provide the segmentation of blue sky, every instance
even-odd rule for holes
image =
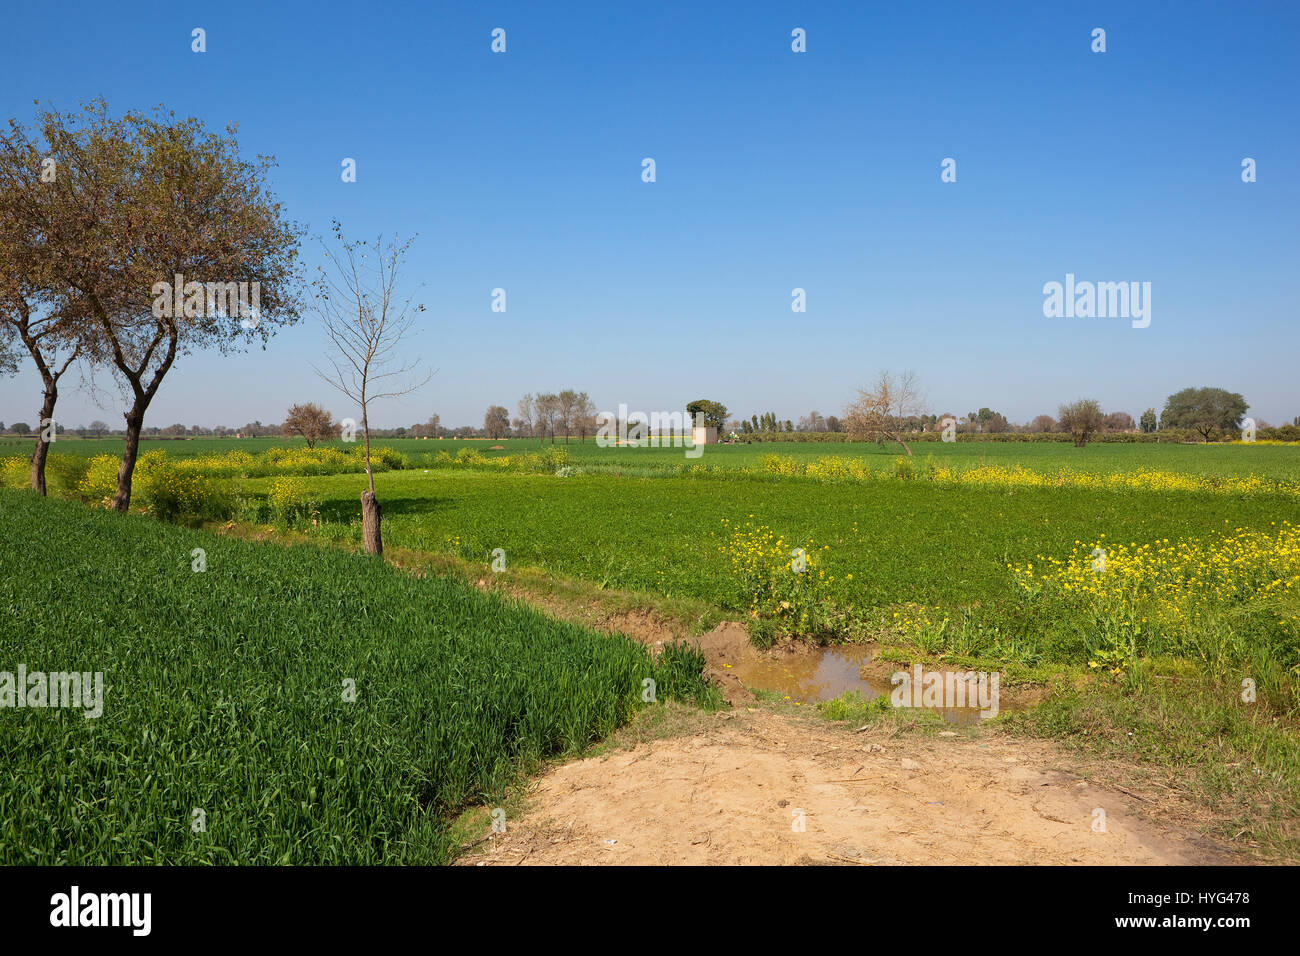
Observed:
[[[375,407],[374,424],[412,424],[438,412],[444,424],[480,423],[487,404],[513,406],[523,392],[583,388],[602,409],[672,410],[699,396],[720,400],[735,413],[834,414],[881,368],[916,371],[934,413],[991,407],[1020,422],[1082,395],[1136,416],[1183,386],[1209,384],[1244,393],[1254,416],[1276,424],[1300,414],[1300,294],[1300,108],[1300,8],[1293,4],[845,4],[229,3],[10,4],[0,39],[0,118],[31,118],[33,98],[65,108],[102,94],[115,112],[159,103],[218,127],[235,120],[244,152],[276,155],[272,185],[291,217],[321,235],[337,217],[350,235],[418,234],[405,274],[427,309],[405,351],[438,373],[417,394]],[[183,357],[164,383],[146,425],[278,422],[291,402],[318,400],[340,417],[354,411],[311,372],[327,348],[311,315],[260,351]],[[1042,285],[1070,273],[1082,280],[1151,282],[1151,327],[1135,330],[1127,320],[1044,318]],[[68,376],[57,418],[70,426],[100,418],[120,428],[121,405],[106,374],[96,401]],[[0,420],[35,420],[40,382],[29,372],[0,382]],[[192,28],[207,30],[207,53],[190,52]],[[357,183],[341,182],[342,158],[357,159]],[[1258,182],[1241,182],[1242,158],[1257,160]],[[792,28],[807,30],[807,53],[791,52]],[[807,313],[791,312],[792,288],[807,290]],[[507,290],[507,313],[489,310],[494,287]],[[957,160],[957,182],[940,182],[943,158]],[[490,52],[494,27],[506,29],[507,53]],[[657,182],[641,182],[642,158],[656,159]],[[1106,53],[1090,51],[1094,27],[1106,29]],[[313,270],[320,247],[306,243],[303,261]]]

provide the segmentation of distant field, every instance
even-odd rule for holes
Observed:
[[[615,588],[698,598],[733,606],[736,596],[722,548],[730,533],[722,523],[768,525],[794,546],[830,546],[825,565],[837,576],[831,591],[844,606],[863,609],[909,602],[950,605],[1008,597],[1015,587],[1005,565],[1076,550],[1076,541],[1090,542],[1104,534],[1114,540],[1141,541],[1225,528],[1266,526],[1281,520],[1300,521],[1300,502],[1176,494],[1105,493],[1078,489],[1025,489],[937,488],[926,483],[822,484],[742,477],[723,482],[677,477],[625,478],[597,475],[564,478],[432,469],[377,474],[376,488],[384,509],[384,539],[394,545],[451,553],[486,564],[493,548],[504,548],[512,566],[530,566]],[[307,479],[326,522],[359,541],[359,496],[365,476],[339,475]],[[273,479],[254,479],[250,488],[266,488]]]
[[[919,442],[912,446],[916,461],[932,458],[939,463],[1017,465],[1045,472],[1063,468],[1100,472],[1126,472],[1145,468],[1204,475],[1249,475],[1300,480],[1300,447],[1260,445],[1223,445],[1092,443],[1080,450],[1066,443],[1013,443],[959,442]],[[890,467],[903,450],[896,444],[880,446],[873,443],[761,443],[706,446],[699,458],[687,458],[682,448],[601,448],[590,438],[585,443],[575,440],[563,445],[578,465],[633,473],[695,465],[717,468],[756,468],[762,456],[774,454],[806,460],[827,456],[862,458],[882,468]],[[373,444],[394,448],[423,466],[441,451],[453,455],[468,446],[488,458],[539,450],[552,444],[538,439],[468,440],[408,439],[377,439]],[[141,450],[161,449],[174,458],[220,454],[239,449],[255,454],[273,447],[306,447],[301,438],[289,441],[272,438],[236,439],[197,438],[190,440],[144,440]],[[55,451],[72,455],[122,454],[122,439],[81,439],[59,438]],[[30,454],[34,441],[6,437],[0,440],[0,457]],[[349,448],[353,446],[331,441],[326,446]]]
[[[594,441],[568,443],[571,475],[564,477],[445,462],[465,449],[492,460],[558,446],[536,440],[470,441],[403,439],[377,442],[406,454],[408,467],[376,474],[385,542],[486,564],[493,549],[504,548],[510,564],[623,590],[704,600],[721,607],[737,608],[737,587],[723,550],[736,529],[765,526],[795,547],[825,547],[826,594],[841,608],[863,613],[909,603],[949,606],[1009,599],[1017,590],[1006,565],[1066,555],[1100,540],[1143,543],[1300,521],[1300,496],[1082,487],[970,487],[901,480],[826,482],[772,475],[761,466],[765,455],[810,462],[825,456],[863,460],[883,475],[901,458],[897,446],[775,443],[709,446],[699,459],[685,459],[681,449],[599,448]],[[913,461],[965,468],[983,464],[1048,473],[1132,474],[1145,471],[1228,479],[1253,475],[1285,482],[1300,482],[1300,447],[1092,444],[1082,449],[1056,444],[958,443],[919,444]],[[309,534],[354,542],[360,541],[359,498],[366,477],[357,470],[347,474],[314,474],[295,479],[306,512],[320,512]],[[255,454],[287,444],[276,439],[147,442],[173,459],[242,450]],[[279,483],[274,469],[265,477],[231,478],[220,483],[243,500],[264,500]],[[57,444],[59,454],[117,454],[121,440],[73,440]],[[258,509],[234,508],[240,520],[255,520]],[[677,473],[685,466],[705,469],[703,476]],[[335,442],[329,446],[355,452],[357,446]],[[26,480],[18,468],[10,481]]]
[[[762,443],[708,447],[699,459],[687,459],[681,449],[601,448],[593,442],[405,440],[376,443],[401,453],[375,476],[387,545],[452,556],[484,570],[496,548],[504,550],[509,567],[649,596],[694,599],[731,613],[803,614],[801,602],[822,620],[807,626],[842,638],[936,611],[940,633],[944,615],[992,615],[1002,622],[989,626],[1040,646],[1044,623],[1023,616],[1024,588],[1013,569],[1076,558],[1097,548],[1178,546],[1211,551],[1220,537],[1243,530],[1269,533],[1300,521],[1300,446],[1092,444],[1080,450],[1063,444],[928,443],[908,460],[896,446]],[[138,472],[135,505],[157,510],[258,524],[270,522],[317,537],[357,545],[360,539],[359,495],[365,484],[355,444],[334,443],[314,456],[274,439],[202,440],[146,444],[180,464],[153,483],[147,461]],[[63,442],[51,462],[55,492],[85,487],[76,466],[96,454],[114,456],[120,441]],[[795,548],[816,555],[816,586],[800,583],[804,596],[777,594]],[[0,479],[15,488],[28,480],[21,457],[4,461]],[[115,466],[98,467],[91,501],[111,496]],[[823,467],[823,459],[856,467],[802,474],[804,466]],[[1290,635],[1298,619],[1284,613],[1281,633]],[[1192,592],[1208,586],[1200,578],[1186,582]]]

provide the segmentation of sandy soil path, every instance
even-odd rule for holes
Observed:
[[[984,729],[935,737],[908,733],[889,738],[883,728],[861,732],[821,720],[744,707],[702,718],[694,731],[554,767],[535,782],[522,817],[461,858],[467,865],[628,864],[1191,864],[1245,862],[1202,836],[1161,821],[1145,803],[1117,790],[1086,782],[1065,768],[1069,759],[1050,743],[1024,740]],[[1094,831],[1097,809],[1105,812],[1105,832]]]

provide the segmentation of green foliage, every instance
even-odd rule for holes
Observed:
[[[1228,432],[1238,430],[1249,406],[1242,395],[1217,388],[1197,388],[1186,388],[1168,397],[1160,418],[1161,427],[1183,428],[1194,430],[1206,440],[1219,431]]]
[[[785,633],[803,636],[823,637],[827,634],[826,591],[834,582],[834,575],[828,577],[821,564],[828,545],[818,549],[810,539],[804,546],[795,546],[765,526],[755,526],[747,522],[734,528],[727,519],[723,519],[730,537],[720,549],[725,557],[735,592],[732,602],[747,610],[751,619],[776,621]],[[773,631],[760,628],[750,634],[758,646],[770,645]]]
[[[603,449],[571,443],[568,454],[581,473],[561,480],[545,467],[524,470],[523,462],[543,459],[526,444],[507,441],[508,452],[487,453],[482,467],[434,464],[376,476],[379,499],[404,503],[385,511],[385,541],[392,546],[438,551],[456,534],[473,555],[503,547],[514,565],[647,594],[701,599],[723,608],[748,612],[719,549],[728,539],[721,521],[764,523],[794,546],[815,538],[833,582],[823,592],[830,604],[859,616],[903,602],[950,606],[1017,597],[1005,564],[1072,550],[1076,540],[1094,540],[1100,531],[1124,541],[1185,537],[1190,528],[1267,526],[1295,506],[1293,497],[1062,487],[938,486],[924,477],[938,467],[1023,464],[1047,475],[1070,465],[1097,474],[1128,473],[1142,466],[1210,478],[1255,474],[1293,483],[1300,479],[1300,449],[1280,446],[1120,445],[931,444],[915,457],[916,481],[825,482],[779,476],[760,469],[767,446],[711,446],[698,466],[686,462],[679,449]],[[329,528],[345,527],[358,513],[359,475],[339,475],[309,479]],[[867,467],[893,472],[897,447],[879,454],[858,445],[845,448]],[[824,445],[787,445],[780,455],[814,463],[827,452]],[[266,478],[247,482],[250,494],[265,494]],[[504,454],[513,466],[496,465]]]
[[[373,468],[376,462],[388,469],[398,470],[408,468],[409,462],[406,455],[392,447],[386,445],[377,447],[372,446],[370,454]],[[360,452],[364,457],[364,447]]]
[[[815,707],[826,720],[864,722],[877,719],[891,711],[890,700],[888,694],[880,694],[871,698],[864,698],[859,691],[853,690],[827,701],[819,702]]]
[[[0,487],[15,489],[31,488],[31,462],[28,458],[15,455],[0,459]]]
[[[720,434],[724,431],[728,410],[726,406],[716,401],[700,399],[687,403],[686,410],[689,424],[694,425],[696,413],[702,414],[705,427],[715,427]]]

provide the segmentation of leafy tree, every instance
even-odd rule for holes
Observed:
[[[999,433],[1009,430],[1009,424],[1005,416],[986,407],[982,407],[978,412],[971,412],[967,414],[966,419],[971,431]]]
[[[21,356],[15,345],[17,337],[11,328],[0,325],[0,375],[12,375],[17,373]]]
[[[1186,388],[1168,397],[1160,418],[1160,428],[1187,428],[1196,431],[1208,443],[1210,436],[1218,430],[1233,431],[1238,429],[1249,406],[1242,395],[1217,388],[1202,387],[1198,388]]]
[[[1092,436],[1102,429],[1105,417],[1098,402],[1092,399],[1080,399],[1072,403],[1060,406],[1058,412],[1058,417],[1062,430],[1071,433],[1075,447],[1084,447]]]
[[[705,427],[717,428],[720,434],[723,431],[728,413],[726,406],[711,400],[700,399],[687,403],[686,410],[690,425],[694,424],[697,413],[703,413]]]
[[[504,437],[510,426],[508,411],[505,407],[491,404],[486,411],[484,421],[484,430],[488,438],[497,439]]]
[[[338,436],[342,429],[334,422],[330,412],[313,403],[293,405],[288,411],[281,427],[282,435],[287,438],[296,434],[305,438],[308,448],[314,448],[317,441]]]
[[[1142,413],[1140,420],[1140,428],[1143,433],[1153,433],[1157,430],[1158,424],[1157,417],[1154,408],[1149,408]]]
[[[84,351],[105,357],[129,392],[124,451],[113,508],[127,511],[145,413],[179,354],[208,347],[225,352],[260,339],[264,344],[277,327],[296,321],[298,309],[297,253],[300,231],[282,219],[280,206],[266,190],[266,176],[274,160],[263,156],[250,163],[240,157],[233,126],[220,133],[210,131],[196,118],[181,119],[159,107],[151,116],[132,111],[119,118],[110,117],[105,102],[97,99],[75,116],[44,108],[37,115],[45,157],[54,161],[57,177],[49,194],[63,199],[24,206],[30,235],[39,237],[32,249],[32,268],[66,315],[87,316],[73,328]],[[235,308],[214,306],[215,292],[230,305],[231,286],[243,288]]]
[[[15,372],[20,352],[31,357],[42,382],[43,395],[38,421],[39,438],[31,458],[31,485],[39,494],[46,494],[45,467],[52,437],[44,424],[54,419],[60,379],[78,357],[91,357],[83,327],[88,319],[85,303],[68,293],[43,248],[52,240],[46,228],[61,228],[78,217],[75,194],[61,187],[57,175],[53,183],[44,179],[44,160],[51,155],[50,144],[42,139],[42,134],[11,119],[7,131],[0,132],[0,375]]]
[[[11,425],[9,430],[17,435],[24,436],[30,434],[31,430],[30,425],[25,422],[16,422]]]

